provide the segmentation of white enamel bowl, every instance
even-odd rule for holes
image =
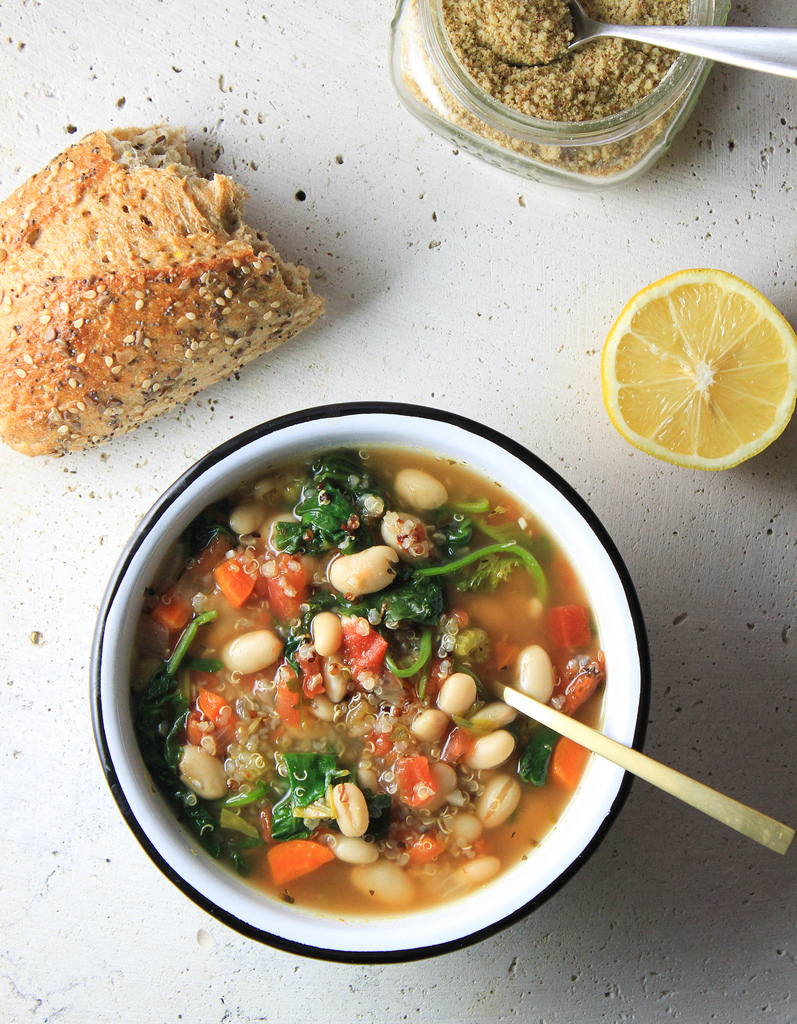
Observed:
[[[219,446],[176,481],[142,520],[118,562],[100,609],[92,657],[92,697],[95,737],[107,781],[127,823],[154,863],[188,896],[219,920],[249,937],[303,955],[348,962],[387,962],[411,960],[461,948],[517,921],[565,883],[603,838],[625,799],[630,782],[621,769],[595,756],[563,818],[527,860],[458,903],[403,916],[345,920],[283,904],[253,890],[203,852],[148,780],[133,730],[129,685],[130,651],[144,592],[167,550],[200,510],[273,461],[334,447],[393,446],[433,452],[459,461],[500,482],[529,506],[562,544],[578,568],[591,599],[609,671],[601,728],[625,745],[641,746],[649,698],[649,669],[645,629],[633,586],[613,544],[592,511],[558,475],[525,449],[492,430],[454,415],[410,406],[362,403],[306,410],[261,425]]]

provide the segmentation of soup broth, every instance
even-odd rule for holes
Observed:
[[[383,449],[326,453],[271,467],[198,516],[171,553],[145,598],[134,651],[133,700],[137,736],[149,773],[204,848],[273,898],[346,917],[410,912],[462,897],[529,856],[561,817],[589,761],[587,751],[516,714],[491,693],[491,683],[503,682],[595,725],[606,672],[594,616],[577,572],[555,540],[511,493],[462,465],[414,451]]]

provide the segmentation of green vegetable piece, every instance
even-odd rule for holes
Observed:
[[[213,659],[193,658],[187,657],[182,665],[186,670],[208,673],[220,673],[224,667],[223,662],[219,659]]]
[[[499,584],[509,578],[513,571],[521,564],[520,560],[512,556],[502,557],[497,554],[492,553],[479,560],[471,573],[458,580],[456,584],[457,589],[464,592],[471,592],[484,589],[496,589]]]
[[[487,497],[469,502],[453,502],[450,507],[453,511],[468,514],[475,514],[484,513],[488,511],[490,507]]]
[[[437,581],[419,576],[417,569],[397,580],[387,588],[373,595],[367,595],[355,602],[351,603],[340,600],[337,606],[348,614],[359,615],[370,619],[369,612],[375,612],[387,628],[394,629],[407,622],[419,625],[436,625],[438,620],[444,609],[444,599],[441,585]]]
[[[426,629],[422,634],[416,657],[412,664],[404,668],[399,668],[388,653],[385,657],[385,662],[392,673],[399,678],[408,678],[418,673],[427,663],[431,657],[432,645],[432,634],[431,629]]]
[[[202,511],[183,532],[183,540],[186,545],[187,553],[190,558],[194,558],[210,544],[217,536],[223,536],[237,544],[237,539],[228,525],[228,514],[229,504],[225,502],[220,502],[215,505]]]
[[[475,627],[462,630],[456,637],[454,649],[454,654],[463,661],[467,661],[477,664],[484,662],[489,657],[490,649],[489,636],[485,630]]]
[[[548,585],[544,572],[536,559],[529,550],[515,543],[497,543],[478,549],[451,562],[438,566],[429,566],[414,570],[414,575],[420,577],[428,577],[455,573],[490,554],[502,552],[514,555],[521,559],[534,581],[538,595],[543,602],[548,596]]]
[[[220,855],[219,826],[193,791],[178,779],[180,752],[179,738],[188,712],[188,703],[175,677],[199,628],[216,617],[218,612],[210,611],[195,617],[184,630],[169,660],[160,666],[150,678],[136,710],[134,722],[142,756],[153,780],[190,826],[205,849],[215,857]]]
[[[231,808],[236,808],[256,803],[263,799],[267,793],[267,786],[260,780],[249,792],[239,792],[224,799],[224,807]]]
[[[200,627],[218,617],[218,612],[214,610],[199,614],[186,626],[171,656],[166,664],[166,670],[170,676],[174,676],[187,653]]]
[[[392,796],[387,793],[373,794],[369,792],[364,793],[369,816],[369,822],[366,834],[373,837],[377,841],[381,841],[387,837],[390,821],[390,812],[392,805]]]
[[[289,788],[285,795],[272,809],[272,838],[283,841],[294,838],[302,838],[311,834],[312,828],[307,827],[300,811],[312,804],[325,801],[328,788],[342,778],[349,778],[349,770],[338,768],[336,755],[332,754],[302,753],[289,753],[282,756],[287,769]]]
[[[256,828],[249,822],[238,814],[226,807],[222,807],[220,814],[219,822],[222,828],[239,832],[248,837],[260,838],[260,834]]]
[[[370,496],[381,499],[384,505],[384,494],[370,475],[355,458],[345,453],[338,452],[325,456],[314,463],[302,489],[302,496],[294,511],[301,521],[297,523],[278,523],[274,531],[275,544],[281,550],[296,553],[318,554],[336,547],[346,554],[372,546],[371,534],[359,519],[367,513],[366,499]]]
[[[554,746],[560,735],[546,727],[541,727],[533,732],[525,747],[521,753],[518,764],[518,774],[522,780],[535,786],[540,787],[546,784],[549,764]]]
[[[341,777],[349,776],[350,772],[338,768],[336,754],[300,753],[286,753],[283,757],[287,770],[291,796],[294,808],[305,807],[317,801],[325,799],[328,787]]]

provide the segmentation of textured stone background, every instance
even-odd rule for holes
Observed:
[[[793,825],[797,820],[795,787],[795,424],[759,458],[721,475],[672,469],[632,449],[613,431],[599,396],[599,352],[608,327],[631,294],[654,279],[687,266],[717,266],[749,279],[797,324],[794,203],[797,96],[792,81],[715,67],[697,110],[667,157],[637,185],[593,196],[535,186],[457,155],[400,108],[386,73],[390,3],[339,4],[332,0],[216,3],[4,0],[0,8],[0,191],[4,195],[69,142],[102,125],[183,122],[206,167],[235,173],[251,192],[249,215],[288,258],[305,262],[329,304],[326,318],[286,347],[205,393],[189,407],[89,454],[34,461],[0,450],[2,576],[6,591],[0,664],[3,719],[0,855],[0,1020],[69,1022],[374,1021],[522,1021],[558,1024],[796,1021],[795,859],[770,853],[638,782],[604,845],[568,886],[524,922],[465,952],[407,967],[342,967],[306,961],[256,945],[214,922],[167,882],[139,848],[110,798],[94,751],[88,702],[88,658],[94,618],[108,576],[134,524],[172,480],[219,441],[275,414],[329,401],[383,398],[428,404],[472,416],[515,437],[553,465],[593,506],[615,539],[636,582],[650,632],[654,681],[647,752]],[[765,4],[732,4],[732,24],[797,25],[793,3],[773,0]]]

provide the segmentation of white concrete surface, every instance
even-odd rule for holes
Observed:
[[[469,950],[410,966],[356,967],[313,963],[254,944],[207,917],[161,876],[127,830],[106,787],[94,749],[88,701],[88,660],[93,621],[107,578],[133,525],[170,481],[219,441],[275,414],[332,400],[385,398],[433,405],[476,417],[536,450],[589,500],[616,540],[636,582],[649,628],[654,679],[647,752],[785,821],[797,822],[794,780],[797,519],[794,500],[797,424],[757,459],[721,475],[703,475],[662,465],[629,447],[610,426],[599,395],[599,352],[610,322],[637,288],[676,269],[709,264],[751,280],[797,324],[794,150],[797,146],[797,84],[716,67],[694,116],[665,160],[636,186],[591,197],[548,190],[457,155],[400,109],[385,71],[390,0],[348,5],[326,0],[228,0],[224,3],[5,0],[0,7],[0,191],[4,195],[75,137],[102,125],[184,122],[207,167],[234,172],[251,190],[250,214],[288,258],[305,261],[329,307],[324,321],[180,411],[95,451],[53,461],[0,451],[2,576],[6,591],[0,666],[3,718],[0,848],[0,1021],[69,1022],[376,1021],[737,1024],[797,1021],[795,852],[782,859],[638,782],[607,841],[568,886],[524,922]],[[730,22],[797,26],[794,4],[773,0],[765,4],[733,3]]]

